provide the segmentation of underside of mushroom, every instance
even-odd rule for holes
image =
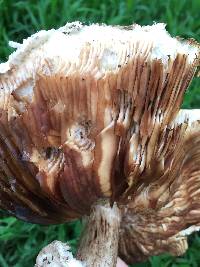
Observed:
[[[176,255],[182,255],[187,248],[187,235],[200,228],[200,110],[180,110],[184,94],[199,66],[200,47],[194,40],[185,40],[170,37],[162,23],[149,26],[134,25],[127,27],[99,25],[84,25],[77,22],[68,24],[57,30],[41,31],[24,40],[22,44],[9,43],[18,49],[11,55],[6,63],[0,64],[0,207],[21,219],[35,223],[48,224],[64,222],[91,214],[77,254],[80,259],[91,265],[95,258],[95,254],[88,260],[85,254],[88,248],[96,250],[103,258],[102,243],[108,238],[107,250],[112,246],[112,263],[106,260],[102,266],[115,266],[118,248],[121,257],[127,262],[141,261],[150,256],[166,252]],[[100,211],[105,206],[111,210],[115,209],[118,218],[113,225],[104,209]],[[96,233],[91,225],[96,225]]]
[[[188,249],[187,236],[200,229],[200,136],[200,114],[199,110],[189,110],[187,111],[182,111],[178,114],[177,118],[182,120],[182,116],[186,114],[189,118],[187,121],[187,129],[182,128],[184,124],[178,124],[175,128],[171,130],[173,135],[178,133],[178,140],[176,136],[176,142],[169,144],[169,147],[174,148],[173,159],[169,156],[168,166],[160,177],[146,185],[140,185],[139,189],[135,195],[130,197],[126,205],[122,207],[122,218],[119,247],[120,256],[131,264],[135,258],[135,262],[144,260],[151,255],[156,255],[167,252],[177,256],[181,255]],[[180,127],[179,131],[177,127]]]

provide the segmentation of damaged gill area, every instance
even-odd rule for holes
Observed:
[[[31,222],[45,224],[63,223],[90,214],[93,204],[108,200],[111,204],[116,203],[121,213],[121,221],[119,233],[119,254],[126,262],[141,261],[147,257],[165,252],[180,256],[187,248],[187,235],[199,229],[200,215],[200,183],[200,110],[180,110],[184,94],[199,66],[199,44],[190,40],[186,41],[173,38],[167,33],[163,24],[148,26],[133,25],[127,28],[102,25],[84,25],[77,22],[66,25],[58,30],[41,31],[24,40],[22,44],[10,43],[18,49],[10,56],[8,61],[0,66],[0,206],[19,218]]]

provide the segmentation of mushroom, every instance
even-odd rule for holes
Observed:
[[[199,230],[200,222],[200,110],[180,110],[183,97],[199,65],[200,45],[193,40],[186,41],[172,37],[166,32],[164,24],[156,24],[149,26],[132,25],[127,27],[99,25],[86,25],[76,22],[67,24],[62,28],[39,32],[24,40],[22,44],[10,42],[17,50],[9,56],[8,62],[0,64],[0,207],[19,218],[33,223],[48,224],[62,223],[85,216],[87,221],[76,256],[85,266],[115,266],[118,254],[126,262],[132,263],[143,260],[151,255],[169,252],[175,255],[182,255],[187,248],[187,237],[191,232]],[[59,255],[60,242],[50,246]]]

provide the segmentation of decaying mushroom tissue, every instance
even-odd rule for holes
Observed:
[[[67,24],[62,28],[39,32],[24,40],[22,44],[9,43],[17,49],[9,58],[7,62],[0,64],[0,207],[21,219],[32,223],[51,224],[67,222],[84,216],[87,222],[81,238],[74,266],[94,266],[115,267],[118,255],[127,263],[133,263],[144,260],[150,256],[168,252],[174,255],[181,255],[187,250],[187,236],[200,228],[200,110],[180,110],[183,96],[199,66],[200,45],[193,40],[186,40],[170,37],[162,23],[149,26],[132,25],[127,27],[99,25],[86,25],[76,22]],[[53,266],[66,266],[59,256]],[[37,258],[36,266],[46,266],[42,258]],[[58,256],[57,247],[50,245]]]

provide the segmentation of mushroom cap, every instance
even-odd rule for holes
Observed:
[[[146,26],[133,25],[125,28],[102,25],[85,26],[77,22],[68,24],[57,30],[41,31],[24,40],[23,44],[10,43],[18,49],[10,56],[8,61],[0,65],[0,107],[1,111],[0,124],[0,206],[22,219],[37,223],[57,223],[77,218],[90,212],[91,205],[102,199],[109,198],[112,203],[117,201],[121,204],[126,203],[128,198],[141,192],[141,184],[147,185],[153,180],[159,180],[168,168],[175,153],[175,145],[187,129],[187,119],[171,130],[181,104],[183,96],[199,64],[199,45],[193,41],[185,41],[170,37],[162,24]]]

